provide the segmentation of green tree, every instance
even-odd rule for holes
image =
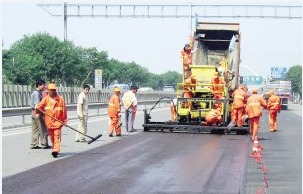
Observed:
[[[163,82],[163,84],[172,85],[176,85],[178,83],[182,82],[182,75],[178,73],[175,71],[169,71],[161,75]]]
[[[77,85],[82,85],[86,83],[93,84],[94,82],[94,72],[96,69],[100,69],[105,70],[108,66],[108,53],[103,51],[99,53],[95,47],[91,48],[85,48],[79,47],[75,50],[77,50],[77,57],[78,55],[80,61],[74,68],[74,83]]]
[[[60,74],[60,65],[63,60],[63,56],[61,52],[62,44],[58,39],[47,34],[39,34],[41,33],[31,36],[25,36],[20,40],[13,44],[9,51],[8,58],[2,61],[3,63],[3,70],[9,79],[11,81],[15,84],[32,84],[38,79],[57,78]]]
[[[292,85],[292,93],[299,94],[302,99],[302,67],[301,65],[297,65],[295,66],[290,67],[286,74],[286,80],[291,81]]]
[[[33,35],[26,35],[22,38],[13,44],[9,50],[3,50],[2,57],[3,83],[27,85],[33,85],[37,79],[43,79],[48,82],[53,80],[58,84],[65,86],[80,86],[85,83],[94,84],[94,73],[95,69],[102,69],[103,73],[102,77],[106,85],[113,83],[116,79],[120,83],[135,84],[141,87],[151,87],[155,89],[161,89],[164,84],[170,84],[175,85],[182,80],[182,75],[174,71],[170,71],[160,75],[151,73],[145,68],[134,62],[127,63],[119,61],[115,59],[108,60],[108,55],[106,51],[99,52],[95,47],[91,48],[76,47],[72,41],[61,41],[57,38],[52,36],[47,33],[38,33]]]
[[[96,48],[86,48],[76,47],[71,41],[61,41],[57,38],[53,37],[46,33],[38,33],[31,36],[25,36],[14,44],[12,46],[9,50],[4,50],[2,56],[3,72],[7,79],[14,84],[20,84],[24,85],[33,84],[38,79],[43,79],[47,81],[55,80],[53,81],[64,86],[68,86],[79,85],[83,83],[93,83],[94,79],[94,70],[98,68],[102,69],[107,67],[108,61],[108,57],[106,52],[98,52]]]

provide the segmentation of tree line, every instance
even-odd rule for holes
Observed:
[[[135,84],[141,87],[151,87],[154,89],[161,89],[163,85],[170,84],[174,85],[182,81],[182,75],[175,71],[169,71],[163,74],[155,74],[150,72],[145,68],[134,62],[122,62],[116,59],[109,59],[107,51],[98,51],[96,47],[88,48],[84,48],[80,46],[76,46],[72,41],[61,41],[57,38],[47,33],[38,33],[31,35],[26,35],[16,42],[7,50],[2,50],[2,84],[34,85],[37,79],[43,79],[48,82],[53,81],[58,84],[69,87],[74,86],[81,87],[82,83],[94,85],[94,75],[95,69],[102,69],[102,78],[105,86],[111,84],[116,80],[120,83]]]
[[[299,94],[301,100],[302,98],[302,65],[296,65],[289,68],[286,74],[286,80],[291,81],[292,88],[291,90],[293,94]]]
[[[102,69],[102,75],[103,81],[106,86],[112,83],[116,80],[120,83],[135,84],[141,87],[151,87],[154,89],[161,89],[165,84],[173,85],[182,82],[182,75],[175,71],[169,71],[163,74],[155,74],[150,72],[145,68],[134,62],[122,62],[116,59],[109,59],[107,51],[98,51],[96,47],[88,48],[84,48],[80,46],[75,46],[72,41],[61,41],[57,38],[47,33],[38,33],[31,35],[26,35],[16,42],[7,50],[2,50],[2,84],[32,85],[39,79],[43,79],[49,82],[51,80],[63,86],[73,86],[80,87],[84,83],[94,85],[94,73],[95,69]],[[302,65],[296,65],[289,68],[286,75],[286,79],[292,81],[292,92],[298,94],[302,97]]]

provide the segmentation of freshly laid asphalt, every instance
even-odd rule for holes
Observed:
[[[261,128],[259,134],[259,142],[263,146],[262,155],[262,163],[249,156],[252,146],[248,135],[183,134],[179,133],[143,133],[139,131],[134,133],[128,133],[123,130],[122,138],[117,137],[109,138],[106,130],[108,121],[106,118],[97,120],[91,119],[89,126],[89,135],[94,136],[100,133],[104,135],[100,139],[90,145],[74,142],[74,133],[70,130],[64,129],[62,137],[62,150],[59,159],[52,158],[50,154],[51,150],[29,150],[30,133],[24,129],[12,130],[3,133],[3,158],[2,181],[3,193],[138,193],[256,193],[261,190],[265,193],[302,193],[302,106],[291,104],[288,111],[283,111],[279,114],[278,123],[278,131],[274,133],[268,132],[268,119],[265,112],[261,120]],[[169,109],[158,109],[152,116],[152,119],[169,120]],[[134,128],[142,129],[143,115],[139,113]],[[262,171],[262,164],[268,169],[267,174]]]

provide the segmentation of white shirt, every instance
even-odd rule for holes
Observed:
[[[88,101],[87,96],[83,93],[85,92],[81,92],[79,95],[77,105],[77,115],[81,117],[89,115],[88,114]]]
[[[137,103],[137,99],[135,95],[132,91],[129,91],[125,93],[122,98],[123,106],[124,104],[125,109],[127,109],[132,106],[136,106],[138,102]]]

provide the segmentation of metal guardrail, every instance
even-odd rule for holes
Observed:
[[[24,108],[26,112],[26,107],[30,106],[31,95],[34,89],[30,86],[24,85],[2,85],[2,109],[7,108]],[[88,95],[89,103],[93,104],[96,103],[107,103],[110,97],[113,93],[113,89],[103,89],[101,90],[96,88],[92,88]],[[83,89],[79,87],[58,87],[57,90],[58,93],[63,96],[66,104],[72,106],[77,103],[78,95]],[[159,99],[162,97],[166,96],[174,98],[176,94],[173,92],[156,91],[148,92],[144,92],[138,91],[136,95],[138,101],[155,100]],[[121,93],[128,92],[123,90]]]
[[[2,117],[20,116],[23,115],[30,115],[32,111],[32,108],[30,107],[22,107],[18,108],[3,108],[2,111]],[[106,108],[108,107],[108,103],[93,103],[88,105],[89,109],[97,109]],[[146,105],[153,104],[157,102],[157,100],[152,100],[148,101],[140,101],[139,100],[138,105]],[[77,110],[77,104],[72,104],[74,105],[66,105],[67,109],[67,111],[73,111]],[[171,100],[162,100],[162,102],[168,103]]]
[[[25,126],[29,125],[26,121],[26,117],[30,116],[32,112],[32,108],[30,107],[22,107],[18,108],[3,108],[2,111],[2,117],[6,117],[21,116],[21,124],[19,125],[14,124],[9,126],[3,126],[2,129],[10,128],[15,127]],[[87,106],[89,106],[89,110],[97,110],[95,114],[88,115],[91,117],[102,115],[106,115],[103,110],[103,113],[101,113],[101,109],[107,109],[108,105],[108,103],[92,103]],[[149,100],[147,101],[138,101],[138,105],[140,106],[140,105],[144,106],[143,110],[147,108],[147,106],[151,106],[155,104],[158,100]],[[77,104],[73,104],[71,105],[66,105],[67,109],[67,111],[76,111],[77,109]],[[163,99],[158,106],[162,106],[160,104],[166,104],[170,102],[170,100],[168,99]],[[69,117],[69,121],[70,120],[76,119],[75,115],[74,117]]]

